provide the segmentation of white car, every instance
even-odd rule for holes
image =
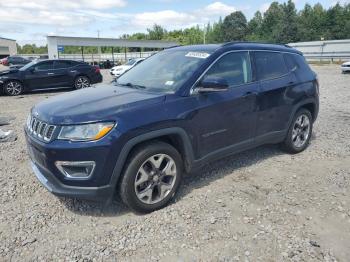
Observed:
[[[130,59],[126,64],[118,66],[116,66],[110,69],[110,74],[116,77],[118,77],[120,76],[130,69],[138,64],[144,60],[144,58],[133,58],[135,59]]]
[[[349,72],[350,72],[350,61],[343,63],[341,66],[342,73]]]

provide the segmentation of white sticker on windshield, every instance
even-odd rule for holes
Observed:
[[[174,81],[166,81],[165,84],[166,85],[170,86],[174,84]]]
[[[189,52],[184,56],[188,57],[192,57],[197,58],[204,59],[210,56],[210,54],[203,52]]]

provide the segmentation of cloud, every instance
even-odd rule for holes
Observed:
[[[46,10],[42,10],[35,12],[29,12],[24,9],[14,9],[10,12],[6,9],[0,9],[0,22],[8,22],[19,23],[19,18],[27,24],[51,25],[54,26],[75,26],[84,25],[88,23],[93,21],[93,18],[83,15],[74,13],[66,12],[51,12]],[[74,19],[71,18],[74,17]]]
[[[59,10],[78,9],[82,8],[89,9],[101,9],[118,8],[126,6],[128,3],[124,0],[62,0],[58,1],[46,0],[29,0],[25,1],[21,0],[11,0],[9,1],[3,1],[0,3],[0,7],[29,9],[38,10]]]
[[[168,30],[184,28],[196,25],[203,25],[217,20],[220,16],[223,17],[237,10],[237,8],[219,1],[216,1],[197,9],[189,11],[178,11],[169,9],[150,12],[123,12],[124,8],[127,4],[127,0],[62,0],[58,1],[46,0],[0,0],[0,25],[5,24],[21,25],[28,34],[22,36],[22,38],[29,37],[31,33],[36,32],[45,35],[51,32],[58,34],[67,35],[71,32],[79,32],[79,36],[90,35],[95,35],[97,25],[107,37],[108,34],[115,36],[127,33],[141,32],[153,26],[155,23],[163,26]],[[176,2],[180,0],[151,0],[155,2],[157,1]]]
[[[225,16],[237,10],[235,7],[225,4],[221,2],[215,2],[200,9],[189,12],[179,12],[171,10],[166,10],[155,12],[146,12],[135,14],[134,18],[130,20],[132,24],[137,27],[142,28],[149,27],[156,23],[168,28],[186,27],[198,24],[205,24],[216,19],[221,16]]]
[[[218,15],[220,16],[229,14],[236,11],[236,8],[232,6],[227,5],[221,2],[215,2],[211,4],[210,4],[203,9],[203,11],[210,13],[210,15]]]

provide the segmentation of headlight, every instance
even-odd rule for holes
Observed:
[[[116,124],[112,122],[104,122],[100,123],[86,124],[79,125],[63,126],[57,139],[76,141],[90,141],[97,140],[103,137],[109,133]]]

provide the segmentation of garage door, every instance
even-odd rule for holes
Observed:
[[[9,55],[9,47],[1,46],[0,47],[0,55]]]

